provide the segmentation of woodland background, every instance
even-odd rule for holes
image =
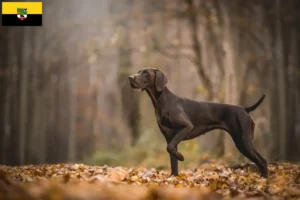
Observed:
[[[211,101],[250,106],[266,93],[266,99],[258,109],[251,114],[256,124],[254,143],[261,154],[270,161],[282,160],[291,161],[300,161],[300,135],[300,2],[296,0],[255,0],[251,1],[235,0],[88,0],[84,1],[76,0],[52,0],[43,2],[43,27],[1,27],[0,34],[0,164],[13,165],[79,162],[101,165],[146,166],[161,168],[169,167],[165,141],[156,124],[153,108],[150,100],[146,94],[130,88],[127,76],[145,67],[154,67],[163,71],[169,79],[168,86],[175,94],[201,101]],[[229,160],[235,162],[245,159],[236,151],[233,142],[225,132],[214,131],[194,140],[182,143],[178,147],[187,160],[180,164],[186,167],[195,167],[200,163],[212,158]]]

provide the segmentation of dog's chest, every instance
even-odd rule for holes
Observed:
[[[171,118],[170,112],[169,112],[166,110],[161,110],[160,112],[158,111],[157,110],[156,115],[157,121],[159,121],[161,125],[172,129],[174,125],[174,124]]]
[[[160,119],[160,123],[164,126],[169,127],[167,128],[172,128],[173,126],[172,121],[169,116],[165,115]]]

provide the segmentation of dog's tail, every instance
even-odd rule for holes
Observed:
[[[248,113],[254,110],[261,104],[265,97],[265,93],[263,96],[262,94],[262,97],[253,105],[249,107],[244,107],[245,109]]]

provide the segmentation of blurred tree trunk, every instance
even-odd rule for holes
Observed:
[[[48,163],[51,161],[50,152],[52,152],[51,143],[52,145],[53,136],[52,132],[58,132],[58,129],[56,123],[57,117],[56,113],[57,113],[56,109],[56,105],[58,97],[57,91],[58,77],[58,73],[56,69],[50,79],[50,82],[49,87],[46,93],[45,92],[46,97],[44,98],[47,98],[49,103],[48,106],[48,110],[46,119],[48,119],[48,123],[46,123],[45,128],[46,133],[45,135],[45,139],[47,143],[45,151],[46,159]],[[44,124],[43,122],[41,126],[45,125]]]
[[[177,19],[176,20],[176,38],[177,46],[176,50],[175,55],[176,71],[177,82],[180,83],[181,81],[181,55],[180,50],[182,47],[182,33],[181,24],[181,20]],[[175,89],[178,91],[174,91],[177,93],[182,90],[181,85],[183,84],[179,84]]]
[[[283,3],[281,0],[277,0],[274,6],[276,12],[273,16],[269,18],[270,28],[272,33],[273,45],[272,52],[273,56],[272,77],[270,85],[271,89],[271,129],[275,142],[273,146],[273,157],[277,160],[299,160],[299,157],[296,152],[299,152],[299,137],[297,140],[297,116],[296,114],[299,103],[297,103],[297,88],[299,85],[299,71],[297,74],[297,69],[299,69],[299,60],[296,52],[298,52],[299,38],[299,21],[297,20],[299,17],[299,6],[297,9],[297,1],[291,0],[284,3],[285,8],[286,9],[282,9]]]
[[[214,85],[217,85],[213,88],[214,90],[214,97],[213,102],[219,102],[224,103],[224,97],[222,96],[223,92],[222,92],[225,74],[224,63],[223,64],[224,56],[224,49],[222,43],[222,36],[221,31],[223,27],[223,18],[221,15],[220,0],[212,0],[211,8],[208,2],[205,3],[207,12],[208,12],[206,17],[207,23],[205,27],[208,35],[209,41],[212,46],[213,50],[211,53],[213,55],[213,59],[215,63],[211,63],[212,66],[216,66],[218,70],[218,76],[212,78]],[[217,138],[217,142],[213,148],[215,152],[217,157],[222,157],[225,153],[225,148],[224,139],[227,133],[221,130],[217,130],[214,136],[212,137]]]
[[[286,33],[284,39],[286,45],[285,52],[286,62],[284,66],[286,73],[286,105],[285,109],[286,113],[286,138],[284,147],[282,147],[286,149],[285,155],[286,153],[285,159],[288,160],[295,161],[299,160],[299,138],[297,138],[297,108],[299,104],[297,100],[297,86],[299,89],[299,71],[299,60],[298,55],[300,40],[299,31],[297,34],[297,29],[300,30],[299,19],[300,7],[297,8],[297,1],[292,0],[287,3],[288,12],[285,16],[289,16],[288,20],[284,21],[286,26],[282,28]]]
[[[278,102],[274,111],[276,112],[278,128],[276,132],[277,144],[279,149],[278,154],[280,159],[285,159],[286,157],[286,109],[286,75],[284,63],[285,63],[285,55],[284,51],[283,42],[282,21],[281,0],[276,0],[275,8],[276,12],[275,19],[275,32],[274,34],[275,38],[274,44],[275,72],[275,83],[277,87],[275,90],[274,98],[276,98]]]
[[[72,57],[69,57],[66,62],[69,67],[66,69],[65,74],[67,81],[66,79],[65,91],[68,95],[67,100],[69,105],[67,110],[69,114],[66,116],[69,120],[68,124],[67,122],[68,127],[66,127],[68,133],[67,142],[66,140],[67,150],[66,159],[68,162],[72,162],[76,161],[77,158],[80,153],[84,153],[83,151],[79,153],[77,152],[79,144],[76,142],[80,142],[78,140],[77,132],[78,134],[77,128],[77,124],[79,120],[77,120],[78,114],[78,108],[79,104],[77,102],[79,98],[76,93],[78,91],[77,87],[80,83],[80,79],[78,77],[78,72],[80,69],[80,60],[78,61],[72,59]],[[89,121],[84,118],[83,117],[84,123],[84,125],[90,125]],[[86,126],[87,130],[91,132],[90,126]],[[63,52],[67,55],[68,55],[65,51]],[[81,55],[77,55],[78,58]],[[90,93],[86,93],[87,95]]]
[[[297,42],[297,34],[295,30],[296,29],[292,27],[290,31],[290,36],[287,42],[289,43],[289,47],[288,52],[289,55],[287,67],[287,99],[286,103],[287,105],[286,109],[287,113],[286,118],[287,116],[287,130],[286,135],[287,133],[286,146],[286,155],[287,153],[286,159],[289,160],[295,160],[299,159],[298,156],[299,149],[298,147],[296,135],[297,113],[296,111],[297,107],[296,94],[297,96],[297,70],[296,66],[300,64],[298,63],[297,58],[297,53],[299,42]]]
[[[22,160],[24,163],[25,157],[23,150],[25,150],[25,137],[23,137],[23,149],[21,152],[20,145],[20,112],[21,100],[20,96],[21,92],[20,71],[23,70],[22,66],[24,57],[23,56],[23,38],[24,35],[23,28],[20,27],[13,30],[11,29],[1,29],[0,35],[1,41],[1,52],[0,59],[1,57],[0,79],[1,83],[0,84],[0,104],[1,102],[0,109],[0,138],[1,156],[0,160],[1,164],[16,165],[20,164],[20,160],[19,157],[22,156]],[[23,103],[22,107],[24,110],[25,105]],[[15,46],[18,46],[17,51]],[[23,135],[26,132],[22,132]]]
[[[42,98],[40,101],[45,104],[42,104],[45,106],[41,106],[40,115],[41,116],[40,123],[38,128],[39,132],[39,140],[40,147],[38,153],[39,163],[42,164],[46,163],[48,162],[47,157],[47,144],[48,146],[47,139],[47,128],[48,120],[47,115],[49,111],[49,103],[45,96],[46,91],[42,94]]]
[[[104,103],[103,93],[103,89],[102,87],[104,80],[97,80],[95,84],[96,90],[97,91],[95,95],[95,105],[94,109],[96,110],[95,113],[95,119],[93,129],[93,136],[95,139],[94,147],[96,147],[102,143],[100,143],[101,139],[102,128],[101,121],[101,116],[103,111],[102,107]],[[94,72],[96,77],[101,77],[101,73],[102,69],[97,66],[96,68],[95,66],[95,72]],[[97,55],[100,55],[100,52],[97,52]],[[102,57],[99,58],[100,63],[102,62],[100,61]]]
[[[32,30],[32,32],[30,36],[31,46],[31,56],[30,62],[33,67],[32,68],[31,89],[30,87],[31,92],[30,94],[31,98],[30,102],[32,107],[30,109],[32,113],[31,116],[32,116],[30,121],[31,123],[30,131],[27,144],[28,146],[28,163],[34,164],[38,163],[39,158],[37,154],[36,153],[36,149],[41,149],[40,144],[40,143],[36,144],[37,139],[38,141],[39,131],[38,127],[41,122],[40,120],[41,118],[40,113],[42,104],[41,99],[39,88],[40,69],[39,69],[37,61],[38,60],[37,56],[38,52],[36,50],[36,30]]]
[[[19,147],[20,163],[21,165],[25,164],[26,160],[26,141],[28,126],[27,128],[28,118],[27,114],[28,112],[27,108],[28,104],[28,85],[29,77],[28,73],[29,69],[29,63],[28,65],[29,59],[29,52],[28,50],[29,46],[30,36],[29,38],[30,31],[28,27],[24,27],[23,33],[20,35],[21,40],[19,48],[20,50],[19,56],[22,58],[19,64],[20,72],[20,83],[19,81],[20,87],[20,97],[19,104],[20,102],[19,126],[20,130],[19,135],[20,133],[19,140],[20,142]]]
[[[225,82],[224,80],[225,88],[225,103],[229,104],[233,104],[235,105],[239,104],[239,89],[237,83],[237,76],[238,76],[236,68],[239,67],[238,56],[235,52],[238,52],[238,44],[239,40],[238,31],[232,22],[231,13],[235,13],[236,8],[232,6],[233,2],[227,3],[223,2],[221,6],[223,17],[224,22],[223,31],[223,45],[225,53],[224,68],[225,66]],[[236,155],[237,151],[235,147],[231,137],[225,137],[225,155],[230,156]]]
[[[98,74],[98,70],[97,60],[98,56],[100,53],[93,49],[88,61],[90,65],[89,70],[89,74],[90,100],[92,107],[92,115],[93,119],[91,121],[91,133],[92,131],[91,137],[95,139],[100,130],[100,125],[98,117],[98,113],[99,113],[101,108],[98,108],[99,95],[101,92],[99,91],[98,82],[101,82],[96,78],[101,74]],[[89,148],[90,153],[94,149],[92,148],[90,150]],[[93,145],[91,145],[91,147],[95,146]],[[94,139],[90,140],[93,141],[93,140]]]
[[[140,119],[139,96],[130,86],[128,79],[129,74],[130,75],[131,70],[130,70],[133,66],[131,59],[131,46],[132,48],[130,37],[130,29],[128,24],[129,18],[129,14],[128,16],[118,20],[117,25],[118,30],[119,28],[119,37],[120,37],[118,53],[119,59],[119,73],[118,77],[121,94],[122,107],[124,119],[126,121],[131,133],[131,145],[134,146],[137,142],[139,138],[140,134],[139,125]],[[127,0],[127,8],[126,12],[130,13],[130,11],[132,4],[132,0]]]
[[[8,84],[3,84],[3,86],[7,85],[7,86],[4,91],[5,95],[3,97],[2,95],[3,101],[3,109],[1,113],[3,113],[3,118],[0,118],[0,120],[3,120],[1,126],[1,139],[0,141],[2,141],[1,148],[2,155],[1,156],[1,163],[5,164],[7,162],[7,158],[8,144],[10,141],[11,137],[11,125],[10,118],[11,96],[11,86]]]
[[[50,131],[47,135],[47,158],[49,163],[56,163],[66,161],[68,158],[68,145],[69,139],[65,133],[69,133],[69,123],[65,121],[68,119],[66,115],[70,113],[69,108],[71,106],[69,100],[68,77],[64,77],[67,73],[68,68],[63,68],[60,66],[66,66],[67,64],[65,59],[66,55],[61,46],[57,45],[54,51],[58,54],[63,55],[61,56],[65,58],[60,58],[55,62],[51,64],[51,68],[53,68],[58,71],[56,71],[56,79],[54,91],[50,94],[54,99],[54,112],[53,125],[49,127]]]
[[[8,51],[8,42],[9,44],[8,37],[9,31],[7,30],[1,29],[0,34],[0,42],[2,45],[0,51],[0,67],[1,65],[0,72],[0,140],[1,154],[0,163],[4,164],[5,162],[6,164],[6,158],[7,144],[9,139],[10,133],[10,124],[9,115],[10,101],[10,97],[11,89],[9,83],[9,74]]]
[[[48,122],[47,113],[48,111],[49,113],[49,99],[45,97],[48,91],[49,93],[49,89],[50,84],[46,82],[44,82],[45,79],[49,81],[50,83],[52,74],[48,74],[49,78],[46,78],[44,69],[41,67],[39,75],[40,81],[38,82],[37,89],[38,93],[37,95],[39,96],[37,101],[36,110],[39,114],[39,119],[37,123],[36,121],[35,128],[36,133],[35,134],[37,137],[36,141],[38,141],[39,146],[38,150],[39,149],[37,157],[38,159],[38,163],[42,164],[46,162],[47,158],[46,155],[47,143],[47,139],[46,135],[47,133],[46,126]],[[43,67],[48,66],[46,62]],[[39,61],[38,66],[40,66],[41,61]]]
[[[69,69],[68,80],[69,78],[68,83],[70,92],[69,103],[70,108],[69,109],[70,115],[69,120],[69,128],[68,147],[68,161],[75,161],[76,157],[76,120],[77,114],[76,109],[77,111],[76,102],[76,97],[74,94],[76,90],[75,88],[77,83],[76,77],[75,73],[71,73],[73,69]]]
[[[41,97],[39,94],[38,88],[36,87],[37,85],[38,77],[39,77],[37,73],[37,68],[35,68],[34,67],[33,72],[34,70],[32,80],[33,82],[31,90],[32,90],[32,103],[33,105],[32,110],[31,131],[29,140],[28,144],[30,157],[33,156],[39,156],[34,154],[37,152],[35,152],[37,148],[40,149],[39,142],[38,144],[36,143],[38,136],[39,132],[38,127],[40,123],[41,115],[40,117],[41,103]],[[38,158],[34,158],[36,159],[29,159],[29,162],[32,163],[37,162]]]
[[[212,84],[207,72],[205,68],[204,67],[202,57],[202,49],[200,41],[198,37],[199,31],[198,12],[197,7],[195,4],[194,0],[185,0],[186,5],[188,6],[186,12],[187,12],[187,16],[188,22],[190,26],[190,36],[192,41],[192,45],[194,56],[195,54],[195,59],[193,59],[194,64],[196,65],[198,74],[201,79],[202,82],[206,91],[207,91],[207,99],[208,101],[212,101],[214,96]]]
[[[9,76],[14,80],[11,83],[12,91],[12,95],[11,97],[12,105],[10,108],[10,114],[11,129],[10,133],[11,133],[8,144],[8,152],[10,152],[9,159],[7,160],[7,164],[14,165],[20,165],[20,155],[19,151],[20,147],[19,143],[20,143],[19,137],[20,135],[19,119],[20,111],[20,78],[19,80],[20,74],[20,69],[22,61],[22,45],[23,47],[22,41],[22,37],[18,37],[23,34],[23,28],[19,28],[14,31],[10,31],[8,38],[8,55],[7,59],[12,72],[13,76]],[[15,46],[19,46],[20,47],[16,52]],[[12,58],[16,57],[16,59]]]

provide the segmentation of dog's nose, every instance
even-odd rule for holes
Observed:
[[[134,75],[132,75],[128,77],[130,81],[134,80]]]

